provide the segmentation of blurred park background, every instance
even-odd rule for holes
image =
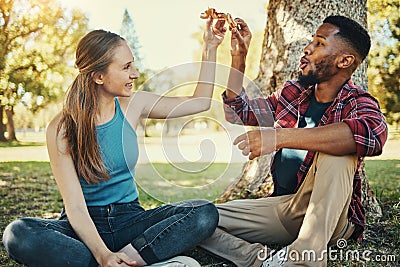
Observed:
[[[246,4],[225,0],[218,1],[146,0],[114,0],[112,5],[108,1],[0,0],[0,235],[8,223],[17,217],[32,216],[47,218],[58,218],[62,202],[53,178],[48,160],[45,141],[45,130],[48,123],[55,114],[60,111],[64,94],[77,72],[74,66],[74,53],[78,40],[91,29],[102,28],[119,33],[126,39],[134,52],[136,64],[141,74],[135,85],[135,90],[143,90],[172,95],[187,94],[193,90],[194,83],[168,90],[178,81],[192,80],[193,71],[183,72],[177,66],[200,59],[203,21],[198,15],[209,6],[246,19],[253,33],[246,72],[247,79],[251,81],[257,77],[266,21],[266,0],[247,0]],[[137,172],[137,182],[141,188],[140,201],[147,208],[182,199],[203,198],[214,200],[240,175],[245,159],[232,144],[232,140],[245,129],[228,125],[224,120],[220,95],[224,90],[223,86],[217,86],[211,110],[198,115],[170,121],[146,120],[138,130],[139,142],[141,152]],[[367,4],[380,12],[368,12],[368,25],[373,45],[368,58],[368,90],[377,98],[390,126],[389,139],[381,156],[368,159],[366,163],[367,176],[384,212],[383,217],[367,231],[373,242],[364,243],[365,248],[383,249],[388,253],[396,254],[399,261],[400,220],[399,216],[400,192],[400,35],[400,4],[398,0],[368,0]],[[230,64],[229,31],[218,53],[218,62],[222,66]],[[1,245],[0,252],[0,266],[20,266],[11,262]],[[219,266],[220,260],[209,258],[206,265]],[[169,153],[178,147],[179,154]],[[205,155],[204,151],[211,151],[211,155]]]

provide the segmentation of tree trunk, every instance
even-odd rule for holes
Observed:
[[[10,108],[6,108],[7,123],[8,141],[17,141],[14,124],[13,118],[14,112],[13,107],[8,107]]]
[[[367,13],[366,0],[351,0],[347,1],[335,0],[310,0],[306,1],[298,0],[291,1],[281,0],[270,0],[267,9],[267,23],[265,31],[259,75],[254,82],[257,86],[247,87],[247,92],[250,97],[258,96],[257,91],[261,90],[262,94],[267,95],[282,87],[287,80],[296,78],[300,59],[303,54],[303,49],[312,38],[313,34],[322,23],[323,19],[330,15],[340,14],[351,18],[357,21],[363,26],[367,27]],[[240,198],[254,198],[267,195],[273,191],[272,178],[269,169],[271,156],[267,155],[248,162],[244,165],[242,173],[233,184],[228,187],[218,200],[220,202]],[[373,193],[370,189],[365,174],[364,165],[360,173],[363,179],[363,202],[367,209],[377,216],[381,216],[381,209]],[[366,71],[367,64],[365,61],[353,75],[353,81],[366,90],[368,85]]]
[[[6,125],[3,122],[4,110],[4,106],[2,105],[0,105],[0,142],[7,142],[7,140],[5,136],[6,129]]]

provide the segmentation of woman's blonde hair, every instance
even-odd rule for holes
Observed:
[[[99,95],[97,85],[93,78],[93,74],[100,72],[105,73],[113,58],[115,48],[121,45],[121,41],[125,40],[117,34],[102,30],[95,30],[90,32],[82,38],[78,44],[76,52],[76,60],[75,65],[79,69],[79,73],[67,91],[60,122],[58,126],[57,135],[63,127],[63,136],[67,142],[68,152],[72,158],[77,172],[79,176],[89,183],[96,183],[110,178],[102,158],[97,140],[96,127],[96,117],[99,107]]]

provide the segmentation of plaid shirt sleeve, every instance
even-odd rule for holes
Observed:
[[[343,119],[343,122],[347,123],[351,130],[356,144],[356,154],[361,157],[381,155],[384,144],[387,138],[388,130],[385,118],[381,112],[377,101],[373,97],[368,94],[365,94],[351,100],[353,102],[349,105],[351,109],[347,117]]]
[[[270,110],[274,110],[274,104],[276,105],[277,101],[275,95],[273,94],[267,98],[261,98],[249,99],[244,90],[236,97],[234,98],[227,98],[225,91],[222,95],[223,100],[225,105],[224,104],[225,117],[227,121],[232,123],[237,124],[249,126],[255,126],[272,127],[274,124],[274,113]]]

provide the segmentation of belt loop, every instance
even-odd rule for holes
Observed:
[[[109,205],[107,205],[107,214],[109,217],[111,210],[111,204]]]

